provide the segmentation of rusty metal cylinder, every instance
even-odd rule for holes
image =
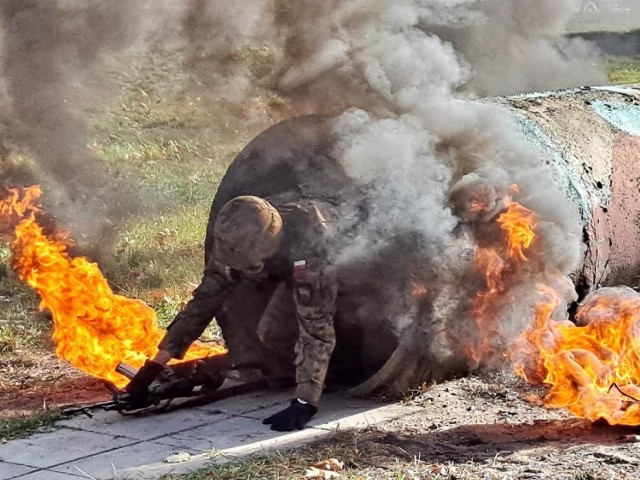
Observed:
[[[554,92],[534,93],[490,100],[510,111],[528,139],[539,151],[541,165],[550,170],[557,185],[578,208],[583,220],[584,261],[581,271],[577,272],[575,281],[582,295],[597,287],[622,284],[634,287],[639,284],[640,262],[640,88],[626,87],[593,87]]]

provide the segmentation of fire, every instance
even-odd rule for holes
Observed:
[[[410,286],[410,293],[411,297],[416,298],[424,297],[428,293],[428,289],[422,284],[417,281],[413,280],[411,280],[409,284]]]
[[[537,219],[535,213],[516,202],[512,202],[507,206],[507,211],[499,216],[498,221],[502,229],[506,231],[508,235],[508,247],[510,256],[523,261],[527,260],[522,250],[530,247],[535,237],[534,230],[537,225]]]
[[[516,270],[522,260],[526,260],[523,251],[531,246],[534,238],[534,229],[537,224],[535,213],[516,202],[510,202],[506,207],[506,212],[500,215],[497,221],[503,231],[507,247],[506,252],[502,245],[494,245],[490,247],[478,248],[475,254],[476,270],[484,275],[485,289],[477,293],[471,304],[472,313],[480,340],[474,339],[473,343],[465,346],[465,351],[472,364],[476,366],[495,356],[499,349],[495,342],[499,337],[499,326],[495,320],[495,314],[505,302],[506,278]]]
[[[13,257],[12,266],[22,279],[39,293],[41,300],[40,308],[49,310],[52,314],[54,325],[53,337],[56,347],[56,354],[77,368],[121,387],[128,383],[128,379],[114,370],[120,360],[139,369],[145,359],[157,353],[157,346],[165,332],[158,327],[155,311],[141,301],[114,294],[96,264],[82,257],[69,258],[64,236],[47,237],[35,218],[40,209],[35,203],[42,193],[38,186],[29,188],[9,190],[9,197],[0,201],[0,221],[16,224],[12,245]],[[224,347],[212,347],[195,343],[189,350],[183,360],[190,360],[225,353]]]
[[[544,383],[550,387],[544,401],[545,405],[552,408],[565,408],[573,414],[592,420],[605,419],[609,424],[640,425],[640,305],[640,295],[630,289],[620,288],[604,288],[587,297],[578,311],[577,319],[589,322],[585,325],[576,325],[568,321],[557,321],[552,319],[552,314],[559,302],[556,293],[545,287],[540,287],[544,300],[538,305],[532,327],[520,337],[516,346],[521,352],[517,357],[525,359],[517,364],[517,372],[524,378],[534,383]]]
[[[605,419],[609,424],[640,425],[640,305],[640,295],[628,288],[600,289],[585,299],[575,316],[580,326],[566,319],[566,311],[557,310],[562,303],[558,292],[547,286],[539,285],[540,299],[536,306],[531,327],[518,338],[510,352],[517,373],[530,383],[547,385],[549,389],[544,399],[545,406],[552,408],[565,408],[574,415],[592,420]],[[512,263],[527,261],[524,251],[535,241],[536,214],[515,202],[508,205],[506,212],[499,216],[498,222],[507,235],[508,250],[511,261],[510,268],[518,267]],[[499,301],[504,282],[505,266],[493,256],[482,265],[486,272],[487,291],[478,297],[476,312],[483,318],[492,301]],[[556,312],[561,313],[560,319],[553,318]]]
[[[640,294],[626,288],[602,289],[588,296],[581,305],[576,315],[578,325],[566,319],[566,310],[558,292],[543,284],[537,288],[540,294],[530,326],[509,349],[508,354],[514,363],[516,373],[529,382],[549,386],[543,402],[548,408],[565,408],[574,415],[592,420],[604,419],[611,424],[640,425]],[[510,202],[497,221],[504,234],[505,246],[499,245],[478,249],[476,253],[476,267],[485,277],[485,287],[472,302],[473,315],[482,339],[467,349],[470,359],[478,364],[495,354],[495,347],[491,341],[500,325],[495,322],[494,316],[509,299],[505,299],[511,275],[517,274],[527,260],[525,252],[535,241],[535,230],[538,223],[536,213],[515,202]]]

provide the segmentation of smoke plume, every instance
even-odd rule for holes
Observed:
[[[474,73],[468,89],[481,96],[511,94],[521,92],[563,88],[604,83],[606,79],[598,65],[596,49],[580,39],[564,38],[565,28],[575,15],[578,7],[577,2],[570,0],[560,1],[552,0],[526,1],[492,0],[482,2],[468,1],[458,2],[456,20],[453,24],[451,9],[446,7],[446,2],[429,2],[434,4],[420,16],[420,26],[452,44],[455,48],[472,66]]]
[[[577,210],[555,186],[536,153],[504,111],[487,103],[467,101],[473,96],[584,84],[603,80],[592,64],[588,48],[562,40],[563,27],[573,12],[572,2],[506,1],[405,1],[376,2],[368,16],[359,1],[327,4],[315,27],[302,34],[303,25],[287,32],[296,47],[295,61],[281,78],[280,87],[293,92],[301,88],[309,96],[317,88],[337,94],[338,102],[354,97],[356,105],[337,118],[333,128],[339,140],[335,151],[350,176],[368,192],[369,214],[365,223],[336,250],[337,262],[344,265],[379,255],[391,245],[411,244],[419,256],[398,254],[394,261],[428,292],[424,297],[430,308],[411,308],[407,293],[400,288],[394,296],[413,316],[403,316],[396,329],[407,332],[409,341],[431,342],[422,346],[423,355],[434,364],[451,365],[464,359],[470,367],[495,363],[531,319],[537,296],[537,284],[550,285],[562,294],[567,304],[577,299],[568,275],[578,267],[581,256],[581,225]],[[496,218],[513,199],[537,214],[536,239],[527,254],[528,262],[517,267],[507,258],[484,260],[482,254],[495,249],[505,239]],[[493,295],[485,278],[490,267],[500,270],[500,295]],[[342,92],[360,88],[360,94],[344,96]],[[403,310],[395,304],[389,311]]]
[[[192,0],[186,2],[109,0],[74,1],[4,0],[0,6],[1,45],[2,156],[11,149],[24,150],[35,159],[38,175],[58,189],[58,214],[87,230],[95,218],[116,222],[135,207],[86,147],[85,120],[77,107],[83,96],[101,96],[92,87],[92,67],[103,52],[140,44],[178,43],[183,49],[192,88],[209,92],[211,109],[219,101],[245,103],[257,81],[286,99],[289,113],[343,113],[335,119],[336,154],[349,174],[368,193],[369,219],[335,252],[342,265],[379,253],[398,242],[418,247],[419,255],[413,257],[412,280],[426,287],[429,309],[393,305],[390,310],[408,312],[396,326],[400,333],[417,324],[433,342],[423,349],[436,361],[458,360],[467,345],[489,336],[483,327],[491,330],[496,348],[508,344],[530,316],[538,282],[558,287],[571,302],[575,294],[565,279],[580,263],[580,223],[577,211],[556,188],[531,149],[505,112],[487,103],[467,101],[482,96],[603,82],[588,45],[564,39],[564,27],[574,12],[574,0],[262,0],[249,2]],[[513,199],[538,214],[537,239],[528,252],[528,264],[506,274],[501,299],[482,305],[483,317],[499,320],[484,325],[474,317],[472,300],[486,287],[485,272],[478,268],[478,249],[489,248],[502,238],[495,217]],[[268,51],[259,62],[238,62],[244,44]],[[23,182],[28,173],[6,167],[2,184]],[[480,199],[483,206],[480,212],[470,206]],[[406,292],[397,292],[398,301],[406,302]]]
[[[68,227],[73,229],[76,238],[93,246],[95,257],[102,257],[102,249],[108,252],[114,239],[114,225],[138,208],[133,195],[115,182],[107,168],[89,151],[84,107],[90,103],[97,104],[107,93],[94,88],[93,66],[100,55],[129,45],[146,34],[142,17],[143,4],[117,0],[106,2],[93,1],[83,2],[65,1],[7,0],[0,3],[0,57],[2,110],[0,116],[3,150],[0,161],[2,168],[2,186],[41,183],[45,185],[52,213]],[[23,154],[34,160],[34,165],[13,162],[10,154]]]

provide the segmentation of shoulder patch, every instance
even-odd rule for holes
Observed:
[[[298,260],[293,262],[293,277],[295,282],[305,282],[307,278],[307,264],[306,260]]]

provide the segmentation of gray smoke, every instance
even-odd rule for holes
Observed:
[[[413,322],[431,333],[433,356],[459,356],[464,342],[487,337],[471,316],[471,300],[487,285],[476,265],[476,249],[493,247],[503,240],[495,219],[511,198],[539,214],[538,238],[527,252],[530,261],[522,268],[504,273],[509,286],[499,299],[484,308],[488,317],[499,319],[488,327],[494,330],[496,346],[505,345],[530,317],[537,283],[560,285],[568,302],[575,293],[566,286],[566,276],[580,263],[580,223],[577,211],[552,184],[533,152],[505,112],[492,105],[465,100],[486,95],[599,83],[602,79],[587,45],[563,39],[564,26],[573,13],[573,0],[542,0],[265,0],[241,2],[231,0],[141,1],[3,0],[0,5],[2,78],[0,131],[5,149],[23,149],[33,157],[44,180],[58,186],[60,209],[72,221],[104,219],[115,222],[131,212],[132,204],[86,147],[85,121],[76,106],[86,94],[99,98],[104,92],[92,90],[92,67],[103,52],[138,45],[154,45],[172,41],[184,49],[191,88],[208,94],[211,109],[220,101],[245,103],[254,82],[261,82],[286,98],[290,113],[342,113],[333,125],[339,140],[336,151],[348,172],[369,194],[370,218],[338,253],[340,263],[371,255],[407,238],[421,249],[411,278],[426,285],[433,307],[426,317],[421,309],[409,309],[397,326],[400,331]],[[257,61],[237,61],[247,50],[244,46],[268,52]],[[479,197],[484,203],[481,213],[470,207]],[[24,172],[4,169],[17,179],[24,180]],[[471,338],[452,338],[463,328]]]
[[[97,67],[107,54],[124,50],[166,48],[184,50],[185,65],[198,88],[214,90],[214,86],[201,81],[224,79],[225,92],[212,91],[210,96],[216,99],[234,97],[238,104],[246,99],[242,86],[247,84],[244,72],[220,69],[233,53],[234,43],[257,35],[261,10],[257,1],[249,8],[242,8],[238,2],[220,1],[175,2],[168,0],[115,0],[106,2],[98,0],[6,0],[0,3],[0,186],[7,187],[38,183],[44,185],[46,209],[66,228],[71,229],[83,253],[106,264],[113,252],[119,225],[130,216],[143,211],[151,211],[161,199],[142,198],[140,193],[116,177],[88,148],[88,110],[100,110],[117,92],[114,87],[96,76]],[[212,54],[218,60],[214,66],[206,62]]]
[[[305,102],[309,104],[309,96],[319,95],[326,103],[324,92],[330,91],[339,105],[346,89],[353,100],[362,106],[362,96],[366,91],[369,111],[378,97],[379,89],[370,90],[359,74],[375,75],[375,67],[369,64],[369,72],[362,72],[363,50],[371,50],[373,41],[391,46],[392,39],[385,43],[378,35],[371,36],[371,32],[378,33],[380,27],[390,35],[402,33],[403,26],[411,25],[412,35],[426,35],[425,41],[441,41],[452,47],[463,60],[467,73],[454,87],[457,93],[468,97],[506,94],[604,83],[606,79],[599,65],[597,50],[582,40],[567,38],[565,28],[577,11],[576,0],[526,0],[515,2],[508,0],[411,0],[366,2],[353,0],[340,2],[297,2],[299,14],[295,18],[301,22],[284,27],[287,58],[291,68],[281,77],[280,87],[297,99],[296,93],[299,89],[306,94]],[[416,67],[441,67],[436,58],[424,63],[423,59],[416,59]],[[440,75],[448,81],[455,81],[454,72],[442,71]],[[313,17],[311,26],[303,21]],[[308,18],[303,15],[305,11],[311,12]],[[459,62],[450,68],[460,68]],[[437,74],[431,80],[438,82]]]
[[[0,115],[2,143],[5,147],[1,160],[3,186],[17,186],[41,182],[47,190],[46,203],[67,228],[72,228],[77,239],[95,245],[95,257],[101,257],[101,249],[109,250],[114,238],[114,228],[120,220],[138,209],[134,196],[115,183],[110,173],[87,148],[87,132],[83,109],[90,101],[95,105],[106,96],[106,92],[94,89],[93,65],[102,54],[128,46],[145,37],[153,15],[145,15],[145,2],[131,2],[116,0],[107,2],[62,0],[57,1],[7,0],[0,3],[0,60],[2,109]],[[35,164],[15,164],[9,153],[27,155]]]
[[[318,43],[324,51],[308,57],[320,61],[316,68],[326,78],[329,63],[333,62],[338,75],[346,73],[362,80],[375,101],[372,109],[351,109],[335,120],[334,129],[339,139],[336,152],[350,176],[367,190],[370,203],[368,221],[337,251],[338,263],[349,263],[375,256],[401,237],[413,237],[420,251],[420,263],[409,268],[407,275],[421,280],[430,294],[425,298],[434,305],[428,315],[418,308],[411,319],[403,316],[397,329],[418,327],[431,337],[430,356],[448,363],[471,345],[489,344],[476,360],[481,364],[492,364],[532,318],[539,284],[551,285],[562,293],[565,306],[577,296],[567,276],[578,267],[581,256],[581,227],[577,209],[556,188],[534,151],[506,112],[490,104],[466,101],[460,91],[481,86],[485,91],[499,72],[503,81],[495,85],[496,91],[531,87],[531,77],[520,73],[515,50],[505,49],[494,67],[490,61],[495,44],[488,44],[478,51],[457,51],[452,43],[434,34],[425,26],[427,18],[462,30],[460,24],[470,26],[461,45],[474,45],[471,36],[475,31],[481,41],[488,28],[484,23],[491,14],[492,29],[520,44],[518,49],[537,53],[537,69],[547,62],[557,70],[571,67],[575,59],[567,61],[546,36],[559,31],[556,6],[549,4],[547,16],[538,13],[528,34],[514,33],[513,17],[541,7],[540,2],[520,2],[511,15],[497,14],[504,2],[429,2],[407,1],[380,2],[379,16],[367,22],[360,21],[352,37],[347,27],[337,28],[338,36]],[[499,295],[480,301],[478,294],[486,294],[485,267],[478,267],[476,253],[480,249],[495,249],[503,254],[504,235],[497,223],[497,216],[512,199],[538,214],[537,238],[526,254],[529,261],[523,265],[504,259],[501,266],[503,283]],[[481,199],[483,206],[480,212],[473,209],[472,201]],[[397,291],[398,302],[406,302],[406,292]],[[297,79],[304,79],[309,70],[299,69]],[[292,66],[284,78],[291,82],[293,77]],[[536,85],[544,86],[544,77],[538,77]],[[513,72],[504,65],[512,60]]]
[[[342,1],[286,0],[262,0],[247,2],[227,0],[151,1],[5,0],[0,6],[1,104],[0,133],[2,137],[3,185],[24,183],[30,176],[56,187],[56,213],[80,230],[91,230],[96,218],[107,218],[116,223],[135,209],[135,201],[122,190],[86,148],[86,123],[81,106],[89,99],[97,105],[110,93],[96,89],[93,67],[104,53],[134,46],[171,45],[182,49],[190,83],[186,88],[203,93],[205,108],[215,109],[219,102],[247,103],[254,82],[273,87],[288,99],[289,113],[339,112],[355,106],[375,114],[404,113],[416,94],[435,97],[459,88],[476,95],[591,83],[596,75],[579,47],[562,39],[562,28],[572,13],[571,1],[525,1],[514,4],[505,0]],[[430,83],[393,92],[393,78],[385,79],[381,72],[393,70],[395,63],[421,71],[413,75]],[[38,164],[35,173],[10,164],[8,151],[25,151]],[[441,47],[412,51],[410,36]],[[260,51],[251,62],[241,58],[247,45]],[[397,58],[384,54],[384,49],[396,50]],[[408,72],[396,71],[395,76],[404,77]],[[415,55],[409,63],[402,55]]]
[[[471,91],[482,96],[511,94],[520,92],[571,87],[582,85],[602,84],[606,80],[598,61],[596,49],[582,40],[564,38],[565,28],[575,15],[579,2],[571,0],[560,1],[554,0],[523,1],[495,0],[477,2],[472,0],[463,2],[421,2],[432,4],[420,16],[419,24],[426,30],[453,44],[456,49],[472,66],[474,74],[468,86]],[[455,8],[447,8],[447,3],[458,3]],[[451,10],[457,11],[453,19]]]

